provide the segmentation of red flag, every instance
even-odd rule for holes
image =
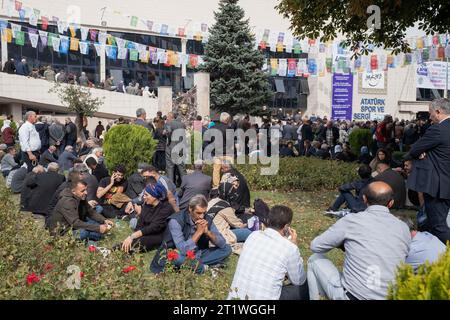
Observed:
[[[439,36],[435,35],[437,36],[433,36],[432,41],[433,45],[439,45]]]
[[[178,36],[183,37],[185,37],[185,28],[180,28],[182,27],[178,28]]]
[[[48,23],[49,21],[47,17],[42,16],[41,18],[42,22],[42,30],[46,31],[48,27]]]
[[[261,41],[259,45],[259,46],[261,50],[265,50],[267,47],[267,43],[265,41]]]
[[[439,59],[443,60],[445,57],[445,48],[443,46],[439,46],[438,51],[438,59]]]
[[[22,8],[22,2],[16,0],[15,3],[15,7],[16,11],[20,11]]]
[[[372,55],[371,58],[370,64],[371,66],[371,70],[377,70],[378,68],[378,62],[377,57],[376,55]]]
[[[190,54],[192,55],[189,55],[189,64],[192,68],[196,68],[198,65],[198,56],[194,54]]]

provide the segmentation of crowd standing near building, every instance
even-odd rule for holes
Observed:
[[[64,123],[28,111],[17,131],[12,130],[11,116],[4,120],[2,129],[1,170],[10,190],[21,195],[21,209],[45,218],[45,226],[53,236],[71,233],[78,239],[94,245],[108,233],[113,233],[116,219],[129,221],[130,235],[112,248],[130,254],[158,249],[154,259],[148,263],[153,273],[163,272],[169,263],[178,268],[187,261],[198,261],[190,267],[198,274],[226,266],[228,257],[234,253],[240,256],[229,294],[229,299],[342,299],[347,300],[386,299],[388,284],[394,280],[396,268],[402,263],[410,263],[416,271],[420,265],[437,260],[450,238],[448,219],[450,203],[450,103],[446,98],[430,102],[430,118],[405,121],[386,116],[383,121],[351,122],[297,114],[280,119],[264,119],[261,128],[248,117],[234,118],[224,112],[216,122],[198,117],[185,125],[175,111],[149,120],[145,109],[139,108],[133,121],[119,120],[105,128],[100,121],[93,134],[84,143],[77,139],[77,128],[70,117]],[[324,213],[337,219],[336,223],[309,244],[314,254],[305,262],[297,248],[302,238],[292,226],[293,210],[284,206],[268,207],[263,201],[252,208],[250,201],[251,186],[233,164],[237,155],[223,139],[223,148],[214,154],[214,168],[212,176],[205,174],[203,161],[196,161],[191,171],[184,163],[175,162],[171,155],[177,143],[172,134],[178,130],[191,132],[195,122],[200,125],[203,136],[212,128],[224,133],[228,130],[257,130],[257,141],[247,140],[244,150],[251,157],[252,145],[258,146],[266,136],[262,129],[269,129],[269,135],[281,136],[280,157],[314,157],[321,161],[358,162],[360,179],[341,186],[338,198]],[[127,123],[145,127],[159,143],[153,158],[135,168],[136,172],[128,176],[122,164],[110,169],[105,164],[102,146],[103,138],[113,125]],[[368,130],[375,141],[374,145],[361,145],[359,150],[352,150],[348,137],[359,128]],[[334,248],[342,248],[345,253],[343,273],[339,272],[325,254]],[[410,219],[393,215],[391,209],[407,208],[417,209],[419,225],[415,225]],[[23,61],[16,68],[12,60],[4,71],[28,75]],[[375,267],[379,276],[374,287],[365,279]],[[110,78],[105,85],[106,90],[116,90]],[[53,78],[52,70],[47,67],[45,78]],[[67,76],[61,72],[55,75],[57,82]],[[257,149],[260,154],[269,156],[267,149]],[[393,157],[395,152],[403,152],[403,158]],[[81,76],[79,84],[89,83]]]

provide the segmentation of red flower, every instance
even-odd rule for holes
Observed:
[[[46,245],[44,248],[45,251],[47,252],[52,250],[52,246],[50,245]]]
[[[136,267],[134,266],[129,266],[125,268],[121,271],[124,273],[128,273],[134,270],[136,270]]]
[[[44,266],[44,271],[47,272],[51,271],[54,267],[54,265],[50,263],[46,263]]]
[[[92,245],[91,244],[88,248],[89,252],[95,252],[96,251],[96,247]]]
[[[79,276],[80,274],[80,278],[82,278],[86,275],[85,274],[84,272],[80,272]]]
[[[173,261],[178,259],[179,257],[179,256],[178,252],[177,252],[173,250],[167,253],[167,258],[169,261]]]
[[[31,284],[39,282],[40,280],[39,276],[37,276],[34,272],[31,274],[27,275],[26,280],[28,285],[32,285]]]
[[[191,260],[195,260],[196,258],[195,252],[191,250],[188,250],[186,254],[187,258]]]

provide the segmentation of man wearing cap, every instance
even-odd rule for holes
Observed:
[[[19,140],[24,161],[27,165],[28,172],[31,172],[34,167],[38,165],[38,161],[41,147],[41,141],[38,133],[34,125],[37,119],[36,113],[32,111],[28,111],[25,115],[26,122],[20,127],[19,132]]]

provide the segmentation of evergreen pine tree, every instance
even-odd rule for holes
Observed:
[[[219,11],[214,13],[216,21],[210,30],[210,36],[205,48],[204,64],[200,69],[210,73],[211,83],[211,106],[215,111],[227,112],[233,115],[240,114],[261,115],[268,113],[262,109],[272,95],[268,80],[268,76],[261,70],[264,63],[264,56],[255,46],[255,37],[251,34],[248,20],[244,20],[244,10],[237,4],[239,0],[221,0],[219,4]]]

